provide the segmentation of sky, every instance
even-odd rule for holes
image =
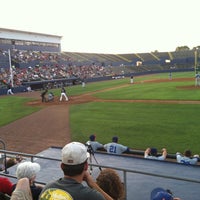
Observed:
[[[156,50],[160,52],[175,51],[176,47],[185,46],[192,48],[196,46],[200,46],[200,27],[198,23],[200,18],[199,14],[200,0],[0,0],[1,9],[0,16],[0,27],[4,28],[35,32],[62,36],[61,46],[63,51],[72,52],[95,53],[136,53],[151,52]]]

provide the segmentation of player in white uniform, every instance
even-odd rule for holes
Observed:
[[[162,150],[162,155],[160,156],[157,155],[157,149],[155,148],[147,148],[144,153],[144,158],[158,160],[165,160],[167,155],[167,151],[164,147]]]
[[[196,165],[198,162],[199,155],[196,155],[192,156],[192,152],[190,150],[186,150],[184,153],[184,155],[180,154],[182,153],[177,152],[176,155],[177,162],[179,163],[191,165]]]
[[[112,139],[112,142],[110,143],[105,144],[104,147],[106,149],[107,153],[114,154],[119,154],[117,155],[127,152],[129,152],[129,148],[128,147],[121,144],[118,144],[118,137],[114,136]]]
[[[90,138],[90,140],[86,142],[86,146],[92,145],[91,146],[93,151],[95,152],[99,149],[103,148],[103,144],[100,143],[94,140],[96,140],[96,137],[94,134],[90,135],[89,140]]]
[[[67,102],[69,100],[66,94],[66,91],[64,87],[62,87],[61,90],[60,101],[62,101],[63,96]]]

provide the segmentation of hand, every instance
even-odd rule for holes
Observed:
[[[93,179],[93,178],[88,171],[85,171],[84,177],[83,180],[87,183],[89,187],[93,188],[96,184],[94,180]]]

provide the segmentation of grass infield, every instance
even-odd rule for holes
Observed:
[[[84,142],[87,140],[90,134],[96,134],[97,140],[103,143],[110,142],[113,135],[119,136],[119,143],[126,145],[133,149],[143,150],[149,147],[156,147],[159,149],[166,147],[169,153],[183,152],[186,149],[191,149],[194,154],[200,154],[199,144],[200,116],[200,104],[195,104],[173,103],[169,104],[150,102],[152,103],[132,102],[93,102],[84,104],[70,105],[70,127],[72,135],[72,140]],[[168,80],[168,73],[163,74],[157,74],[140,77],[133,77],[136,84],[130,85],[130,78],[99,82],[86,84],[85,88],[78,86],[68,87],[67,89],[69,96],[77,95],[89,92],[95,92],[93,95],[101,99],[130,100],[190,100],[199,101],[200,97],[200,88],[191,89],[187,89],[187,86],[195,86],[195,80],[180,81],[153,82],[147,80]],[[24,103],[31,99],[22,98],[13,96],[13,98],[6,97],[0,98],[0,109],[1,117],[0,126],[7,124],[17,119],[36,111],[41,108],[24,106]],[[172,78],[194,78],[194,72],[172,73]],[[55,95],[59,95],[61,90],[54,90]],[[114,87],[116,88],[111,90],[103,90]]]

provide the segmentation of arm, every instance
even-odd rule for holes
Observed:
[[[166,148],[163,148],[162,151],[162,155],[165,159],[167,156],[167,152]]]
[[[149,153],[150,155],[151,149],[149,148],[147,148],[144,153],[144,158],[148,157]]]
[[[87,182],[88,186],[96,190],[102,194],[106,200],[113,200],[113,198],[109,196],[106,192],[103,191],[93,179],[91,175],[90,175],[88,171],[85,172],[84,180]]]
[[[11,196],[11,200],[19,199],[23,199],[25,195],[28,198],[26,199],[32,200],[32,195],[31,193],[29,179],[27,178],[23,178],[19,180],[14,191],[13,192]]]

